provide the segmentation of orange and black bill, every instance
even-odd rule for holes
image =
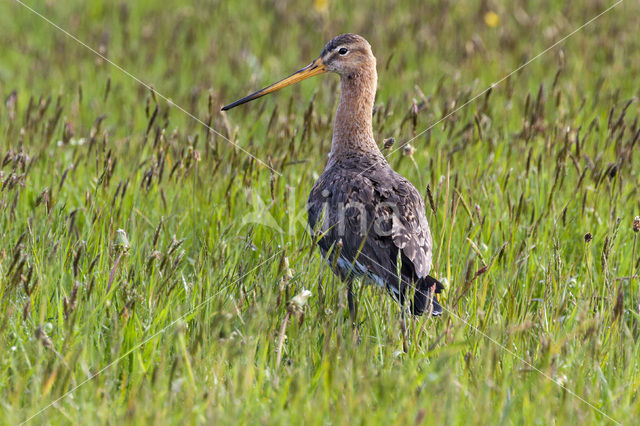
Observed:
[[[277,82],[258,91],[223,107],[221,111],[225,111],[273,92],[313,76],[327,72],[326,67],[321,58],[318,58],[309,65],[286,78]]]

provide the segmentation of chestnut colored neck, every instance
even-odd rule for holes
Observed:
[[[377,75],[374,58],[373,63],[366,64],[356,73],[349,75],[341,75],[341,95],[335,118],[330,158],[335,159],[366,154],[382,155],[374,139],[372,125],[372,116],[377,84]]]

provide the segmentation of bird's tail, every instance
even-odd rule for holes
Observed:
[[[416,287],[413,302],[411,306],[411,311],[413,315],[421,315],[426,311],[431,311],[431,316],[438,316],[442,315],[443,309],[438,300],[437,295],[441,293],[444,287],[441,283],[431,276],[427,276],[416,282]]]

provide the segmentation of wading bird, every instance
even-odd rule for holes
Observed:
[[[335,118],[330,156],[324,171],[311,190],[307,205],[309,227],[319,233],[318,244],[323,255],[337,275],[348,284],[348,301],[352,323],[356,322],[356,307],[352,285],[354,278],[363,277],[384,288],[403,306],[409,289],[416,288],[410,310],[416,316],[428,311],[434,316],[441,316],[442,310],[436,295],[444,289],[443,285],[429,275],[432,263],[432,237],[425,214],[425,207],[422,197],[410,182],[391,168],[374,140],[372,125],[372,116],[377,83],[376,60],[369,44],[362,36],[343,33],[326,44],[319,57],[309,65],[286,78],[222,108],[227,110],[313,76],[328,72],[338,73],[341,83],[341,95]]]

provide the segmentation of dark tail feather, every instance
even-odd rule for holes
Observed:
[[[443,309],[438,300],[436,295],[441,293],[444,287],[441,283],[431,276],[428,276],[416,282],[416,289],[414,295],[414,299],[411,308],[412,315],[421,315],[426,311],[431,310],[433,316],[439,316],[443,314]]]

